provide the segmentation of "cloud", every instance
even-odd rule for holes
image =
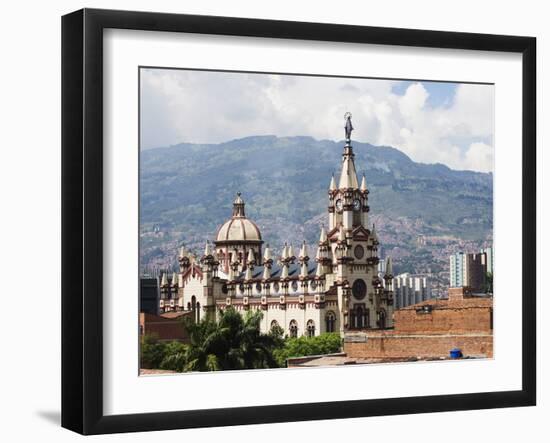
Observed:
[[[493,148],[487,144],[483,143],[476,142],[471,144],[465,155],[465,160],[467,168],[468,169],[478,170],[484,172],[493,172]]]
[[[492,170],[493,116],[493,86],[460,84],[455,88],[449,88],[449,97],[438,97],[441,106],[431,104],[429,88],[422,82],[407,82],[398,94],[393,87],[400,82],[386,80],[341,78],[172,70],[148,69],[142,71],[141,99],[142,107],[142,148],[148,148],[186,142],[216,143],[247,136],[271,134],[281,136],[308,135],[318,139],[343,140],[343,116],[346,111],[352,111],[355,129],[352,138],[378,145],[388,145],[400,149],[416,161],[430,163],[441,162],[455,169]]]

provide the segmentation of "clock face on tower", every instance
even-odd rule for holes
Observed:
[[[336,200],[336,208],[338,211],[342,211],[343,205],[342,201],[343,200],[340,199]]]
[[[361,207],[361,203],[359,199],[355,199],[353,203],[353,207],[355,211],[358,211]]]

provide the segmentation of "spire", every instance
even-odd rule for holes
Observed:
[[[207,257],[212,255],[212,251],[211,246],[209,241],[207,240],[205,245],[204,256]]]
[[[252,278],[252,269],[251,267],[247,267],[245,274],[244,280],[247,281],[251,280]]]
[[[307,278],[308,274],[308,266],[307,261],[302,261],[301,266],[300,273],[300,277],[303,278]]]
[[[340,228],[338,236],[338,241],[341,242],[345,242],[346,239],[345,234],[344,226],[342,225],[340,225]]]
[[[272,256],[271,251],[268,243],[265,249],[263,259],[264,257],[264,263],[269,261],[272,260]]]
[[[332,191],[336,190],[336,185],[335,181],[334,174],[332,174],[331,181],[330,180],[329,190]]]
[[[365,174],[363,174],[361,184],[360,189],[362,192],[366,192],[367,190],[367,188]]]
[[[386,263],[386,275],[388,276],[392,276],[393,274],[393,270],[392,261],[391,257],[388,257]]]
[[[242,193],[238,192],[234,201],[233,202],[233,217],[245,217],[245,209],[244,211],[245,204],[242,198],[241,199],[241,194]]]
[[[286,242],[285,243],[282,250],[281,260],[284,261],[288,259],[289,257],[288,252],[289,254],[288,247],[288,246]]]
[[[294,250],[292,245],[289,245],[287,255],[288,253],[288,258],[292,260],[295,258]]]
[[[180,248],[179,254],[179,258],[183,258],[187,256],[186,251],[184,246],[182,245]]]
[[[378,242],[378,239],[375,227],[375,225],[373,222],[372,232],[371,230],[371,235],[374,241]]]
[[[285,279],[288,278],[289,275],[288,270],[288,264],[284,264],[282,267],[281,274],[281,279]]]
[[[232,251],[231,256],[231,263],[234,264],[238,264],[239,262],[239,256],[238,251],[236,248]]]
[[[267,280],[271,278],[271,271],[269,266],[264,265],[263,278],[263,280]]]
[[[316,269],[316,273],[315,276],[318,277],[322,277],[323,275],[323,266],[321,262],[318,262],[317,265]]]
[[[339,184],[339,189],[344,189],[348,188],[357,189],[358,187],[358,182],[353,157],[354,159],[354,155],[351,147],[346,147],[343,156],[342,170],[340,179]]]
[[[308,251],[306,242],[304,240],[300,249],[299,258],[301,260],[305,260],[308,256]]]
[[[174,272],[172,276],[172,280],[171,285],[174,286],[178,286],[178,277],[176,272]]]
[[[167,274],[168,273],[164,272],[161,280],[161,286],[166,286],[168,285]]]
[[[255,260],[254,253],[252,249],[249,249],[248,255],[247,258],[247,262],[248,266],[253,266],[255,262]]]
[[[326,242],[327,240],[327,235],[324,226],[322,226],[321,229],[320,238],[319,242],[322,243]]]
[[[346,144],[344,148],[342,168],[339,184],[339,189],[351,188],[356,189],[359,187],[357,177],[354,161],[354,157],[353,150],[350,144],[351,138],[351,133],[354,128],[351,123],[351,113],[347,112],[344,117],[346,121],[345,129],[346,137]]]
[[[320,247],[317,248],[316,257],[316,261],[319,262],[322,257],[322,255],[323,255]]]

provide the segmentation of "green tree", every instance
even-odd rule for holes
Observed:
[[[485,280],[483,288],[485,293],[493,293],[493,274],[489,272],[488,271],[485,275]]]
[[[241,316],[232,306],[220,313],[218,322],[205,317],[198,323],[186,321],[185,326],[189,334],[190,342],[186,350],[185,364],[182,369],[186,371],[207,371],[241,369],[266,368],[277,367],[277,363],[273,356],[273,352],[278,344],[276,338],[268,334],[261,334],[260,329],[260,323],[263,317],[262,311],[249,311],[245,317]]]
[[[162,361],[165,355],[165,344],[158,341],[156,335],[149,335],[147,334],[141,337],[140,368],[150,369],[154,369],[159,368]]]
[[[160,364],[160,369],[176,371],[181,372],[185,366],[187,358],[187,345],[177,341],[174,341],[167,344],[164,348],[164,355],[162,360]]]
[[[274,355],[277,362],[280,367],[285,367],[287,358],[328,354],[339,352],[341,350],[342,340],[338,333],[325,333],[314,337],[308,337],[304,336],[296,338],[289,338],[284,342],[284,346],[282,348],[275,350]]]

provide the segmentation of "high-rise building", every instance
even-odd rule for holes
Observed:
[[[450,287],[466,287],[475,292],[482,292],[485,288],[487,270],[492,269],[493,257],[492,252],[492,248],[487,248],[491,251],[489,253],[484,250],[476,254],[472,254],[461,252],[456,253],[450,256]]]
[[[394,276],[394,286],[393,284],[394,294],[395,308],[400,309],[407,306],[425,301],[432,298],[432,290],[430,278],[425,275],[418,275],[405,273]]]
[[[480,251],[481,254],[485,254],[486,272],[492,274],[494,273],[493,266],[493,249],[492,247],[488,247],[486,248],[482,248]]]

